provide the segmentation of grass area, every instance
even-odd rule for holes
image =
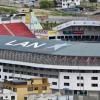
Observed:
[[[53,23],[47,22],[45,23],[41,23],[41,24],[43,28],[43,29],[47,30],[51,30],[52,28],[60,24],[59,22],[59,24],[55,22]]]
[[[35,11],[36,16],[73,16],[73,14],[67,13],[62,11],[50,10],[38,9],[33,9],[34,13]]]
[[[34,13],[38,16],[47,16],[52,15],[52,11],[41,9],[33,9]]]
[[[81,2],[81,6],[86,7],[90,7],[96,9],[94,8],[100,9],[100,2],[95,3],[91,3],[87,1],[88,2],[84,1],[86,2]]]
[[[5,8],[14,9],[18,9],[18,7],[10,6],[1,6],[0,4],[0,7]]]
[[[5,14],[9,14],[7,13],[13,14],[18,12],[16,8],[12,7],[0,6],[0,13]]]
[[[74,14],[62,11],[54,11],[52,15],[55,16],[75,16],[75,14],[73,13]]]
[[[0,13],[3,14],[10,14],[8,13],[12,14],[17,13],[17,10],[12,8],[8,8],[0,7]]]

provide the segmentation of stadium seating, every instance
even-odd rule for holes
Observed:
[[[29,37],[31,38],[35,36],[32,34],[32,33],[24,23],[9,23],[5,24],[1,24],[0,27],[0,35],[11,35],[16,36]]]
[[[9,30],[6,30],[4,26],[1,24],[0,25],[0,35],[9,35],[11,34],[7,31]]]

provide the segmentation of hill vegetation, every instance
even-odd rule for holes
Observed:
[[[18,12],[16,9],[12,8],[0,7],[0,14],[14,14]]]

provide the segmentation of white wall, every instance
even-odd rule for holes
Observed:
[[[80,0],[62,0],[62,8],[75,7],[73,6],[80,5]]]
[[[3,100],[11,100],[11,96],[15,96],[15,99],[13,100],[17,100],[17,94],[16,93],[12,91],[7,89],[3,89],[3,93],[1,95],[0,93],[0,97],[3,97]]]
[[[68,88],[72,90],[84,90],[82,89],[91,91],[93,90],[96,91],[100,91],[100,81],[99,83],[100,77],[100,73],[91,73],[93,72],[89,73],[81,73],[81,74],[74,72],[75,73],[71,72],[59,72],[59,78],[49,78],[49,83],[50,81],[51,86],[53,89],[57,89],[59,88],[61,89]],[[51,65],[39,64],[32,64],[32,65],[28,63],[24,63],[20,62],[19,63],[16,61],[6,61],[6,63],[10,63],[14,64],[13,63],[18,65],[22,65],[26,64],[25,65],[33,67],[33,65],[35,66],[34,67],[44,68],[44,69],[48,68],[53,69],[67,69],[65,70],[69,69],[72,70],[70,69],[74,70],[72,69],[77,70],[100,70],[100,67],[98,66],[65,66]],[[29,79],[29,78],[33,78],[34,76],[29,75],[25,75],[15,74],[15,77],[19,77]],[[13,75],[13,73],[2,72],[1,70],[2,79],[4,79],[5,74],[6,75],[8,79],[10,78],[8,77]],[[80,83],[81,81],[84,85],[84,87],[77,86],[77,83]],[[79,80],[78,81],[77,76],[83,76],[84,79],[83,80]],[[92,87],[91,84],[93,83],[96,84],[94,83],[98,84],[98,87]],[[98,77],[98,80],[92,80],[91,77]],[[64,86],[64,82],[71,84],[68,86]],[[70,78],[68,79],[64,79],[64,76],[69,76]],[[57,82],[57,85],[52,85],[52,82]],[[54,74],[54,70],[53,70],[49,72],[53,75]],[[48,74],[50,73],[46,72],[43,74],[47,73]],[[0,66],[0,67],[2,70],[2,66]],[[39,70],[39,73],[41,73],[40,71],[42,70]],[[2,61],[3,63],[3,60]]]
[[[61,89],[66,88],[68,88],[72,90],[88,90],[93,91],[91,90],[100,91],[100,81],[99,83],[100,77],[100,73],[80,73],[82,74],[77,73],[73,73],[61,72],[60,75],[60,87]],[[82,80],[78,80],[77,77],[78,76],[83,76],[84,79]],[[77,86],[77,83],[82,83],[85,85],[83,87],[79,86]],[[94,83],[98,84],[98,87],[92,87],[91,84]],[[98,80],[91,80],[91,77],[98,77]],[[71,84],[68,86],[64,86],[64,82],[69,83]],[[67,79],[64,79],[64,76],[68,76],[71,78]]]

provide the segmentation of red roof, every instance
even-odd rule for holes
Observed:
[[[0,24],[0,35],[8,35],[17,36],[28,37],[32,37],[30,38],[34,37],[34,35],[28,28],[24,23],[9,23],[5,24]]]

